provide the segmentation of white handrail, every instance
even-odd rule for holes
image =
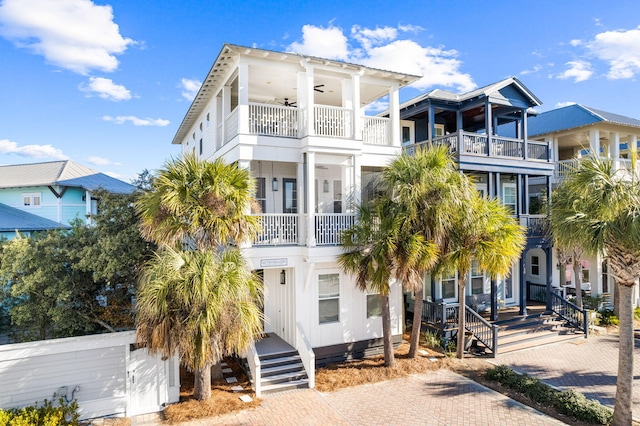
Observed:
[[[315,388],[315,354],[300,322],[296,322],[296,349],[300,356],[309,380],[309,388]]]
[[[261,397],[261,368],[260,361],[255,345],[253,341],[245,356],[247,360],[249,367],[253,380],[253,388],[255,392],[256,397]]]

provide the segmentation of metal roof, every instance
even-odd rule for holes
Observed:
[[[35,231],[57,229],[70,229],[69,225],[64,225],[55,221],[44,218],[4,204],[0,203],[0,232],[23,231]]]
[[[563,131],[585,126],[596,123],[608,123],[634,127],[640,127],[640,120],[591,108],[578,104],[573,104],[564,107],[541,113],[537,116],[533,117],[528,120],[528,131],[529,137],[533,137],[555,132]]]
[[[134,186],[69,160],[61,161],[14,165],[0,166],[0,189],[45,186],[58,186],[79,187],[91,191],[101,188],[114,193],[130,193],[135,190]]]

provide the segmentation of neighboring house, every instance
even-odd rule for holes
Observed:
[[[401,151],[399,107],[399,89],[419,77],[331,60],[233,45],[224,45],[182,122],[172,142],[182,146],[182,153],[192,152],[205,161],[220,158],[250,170],[257,184],[256,198],[261,207],[262,231],[244,252],[253,267],[264,279],[264,331],[277,336],[299,351],[308,373],[313,374],[314,367],[336,360],[359,356],[381,347],[382,328],[377,295],[363,293],[356,288],[354,277],[343,273],[336,260],[342,249],[338,244],[340,232],[354,224],[356,204],[371,195],[367,192],[372,178]],[[403,327],[402,287],[396,283],[391,288],[392,328],[396,341],[400,340]],[[364,107],[387,96],[391,112],[388,118],[366,115]]]
[[[18,209],[4,204],[0,203],[0,239],[13,239],[19,235],[26,237],[30,236],[34,233],[42,231],[47,231],[55,229],[68,229],[69,226]]]
[[[96,213],[97,206],[95,198],[92,198],[92,192],[100,188],[115,193],[131,193],[136,187],[69,160],[39,163],[0,166],[0,203],[63,225],[67,225],[73,220],[77,218],[88,221],[88,215]],[[0,223],[0,227],[5,227],[5,223]]]
[[[551,282],[551,245],[544,237],[542,227],[544,217],[536,210],[533,190],[541,183],[549,189],[555,166],[551,154],[551,143],[534,141],[526,137],[529,116],[533,113],[531,109],[542,104],[515,76],[464,94],[457,94],[441,90],[436,90],[405,102],[401,107],[403,146],[410,151],[424,145],[448,145],[461,171],[472,176],[478,191],[486,196],[499,198],[527,230],[527,244],[520,260],[513,264],[511,274],[493,281],[483,272],[474,267],[469,275],[466,288],[467,304],[481,310],[490,309],[492,318],[496,320],[499,306],[518,305],[522,314],[526,311],[527,298],[531,298],[531,292],[546,291],[547,284]],[[444,274],[436,276],[427,275],[424,287],[425,301],[433,305],[458,303],[457,274]]]
[[[529,120],[528,134],[530,139],[548,142],[554,149],[553,157],[556,161],[553,179],[554,186],[560,183],[572,165],[575,165],[581,156],[594,153],[614,159],[615,168],[630,169],[631,161],[630,149],[638,144],[640,137],[640,120],[623,116],[576,104],[574,104],[542,113]],[[592,295],[612,295],[615,289],[614,281],[607,273],[607,266],[600,256],[594,258],[586,257],[582,262],[582,273],[583,289],[590,289]],[[575,287],[575,278],[571,265],[568,265],[566,278],[560,279],[558,266],[553,268],[553,282],[556,287],[560,284]],[[638,286],[636,286],[634,300],[639,300]],[[558,263],[554,255],[553,266]]]

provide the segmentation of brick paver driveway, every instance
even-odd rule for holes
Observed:
[[[335,392],[321,393],[312,389],[295,390],[265,396],[260,407],[224,416],[185,423],[183,425],[382,425],[503,425],[507,426],[522,425],[561,425],[564,424],[457,374],[445,370],[441,370],[400,379],[343,389]]]
[[[558,344],[538,347],[534,349],[500,355],[493,361],[497,364],[503,364],[519,372],[528,374],[543,380],[547,383],[562,388],[571,388],[582,393],[589,398],[598,400],[603,404],[613,407],[615,398],[618,356],[618,337],[613,335],[603,335]],[[640,415],[640,340],[636,339],[634,354],[634,380],[633,405],[634,419]]]

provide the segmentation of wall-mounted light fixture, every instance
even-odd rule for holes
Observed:
[[[328,193],[329,191],[329,181],[325,179],[323,182],[323,191],[324,193]]]
[[[278,191],[278,179],[274,177],[272,181],[272,190],[274,191]]]
[[[283,269],[280,274],[280,283],[281,285],[285,285],[286,283],[286,271]]]

